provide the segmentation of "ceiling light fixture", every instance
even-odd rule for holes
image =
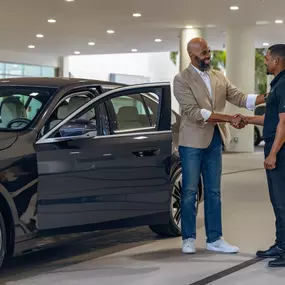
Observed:
[[[48,22],[51,23],[56,23],[56,20],[54,19],[48,19]]]
[[[137,52],[139,50],[135,49],[131,49],[132,52]]]
[[[36,37],[39,38],[43,38],[45,36],[42,34],[37,34]]]
[[[278,24],[282,24],[283,22],[283,20],[276,20],[275,23]]]
[[[269,46],[269,43],[263,43],[263,46]]]
[[[94,46],[95,44],[95,42],[89,42],[88,45],[90,46]]]
[[[266,25],[271,23],[268,21],[256,21],[256,25]]]
[[[65,0],[65,2],[74,2],[76,0]]]
[[[230,9],[234,11],[239,10],[239,7],[237,6],[231,6]]]
[[[133,17],[138,17],[136,18],[143,16],[139,13],[135,13],[134,12]]]
[[[28,48],[30,49],[34,49],[36,47],[33,45],[29,45]]]
[[[160,39],[155,39],[155,42],[162,42],[162,40]]]
[[[114,34],[115,33],[114,30],[107,30],[107,33],[110,34]]]
[[[191,25],[187,25],[186,28],[189,29],[193,29],[193,26]]]
[[[76,55],[79,55],[80,53],[80,51],[74,51],[75,56]]]

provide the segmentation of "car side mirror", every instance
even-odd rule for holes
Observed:
[[[97,129],[96,122],[88,121],[90,120],[76,119],[78,120],[73,120],[68,122],[60,127],[59,132],[59,137],[93,137],[97,135]]]

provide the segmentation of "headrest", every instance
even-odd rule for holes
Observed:
[[[119,117],[121,121],[137,121],[138,119],[138,111],[136,107],[132,106],[123,106],[125,107],[120,107],[118,113],[118,117]]]
[[[7,126],[10,121],[14,119],[21,118],[27,118],[27,113],[24,105],[18,98],[13,97],[5,99],[4,100],[1,105],[1,113],[0,111],[2,123],[3,126]]]
[[[68,112],[69,114],[80,108],[80,107],[90,100],[90,99],[86,97],[82,97],[77,96],[70,98],[70,100],[68,104]]]
[[[57,119],[61,120],[65,119],[68,115],[68,105],[62,105],[64,106],[60,106],[57,111]]]

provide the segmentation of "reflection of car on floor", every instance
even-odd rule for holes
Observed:
[[[131,227],[147,225],[156,233],[163,236],[180,236],[180,196],[182,176],[177,147],[180,116],[171,110],[171,98],[169,83],[158,83],[129,86],[122,86],[111,83],[89,80],[69,79],[19,78],[0,81],[0,155],[0,266],[4,257],[21,254],[43,246],[45,237],[55,235],[123,227]],[[202,200],[202,190],[199,186],[199,200]]]
[[[254,126],[254,145],[257,146],[263,141],[263,126]],[[254,113],[255,115],[260,116],[264,115],[266,110],[266,106],[265,104],[261,104],[261,105],[256,106]]]

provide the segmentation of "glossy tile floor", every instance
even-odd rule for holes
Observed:
[[[271,269],[266,266],[268,261],[253,260],[256,250],[266,248],[274,242],[274,218],[269,200],[264,172],[262,168],[263,162],[263,155],[261,147],[253,154],[224,154],[223,189],[223,214],[224,236],[226,240],[239,246],[241,250],[237,255],[214,254],[205,251],[205,239],[203,221],[203,207],[200,208],[198,219],[198,233],[197,244],[198,250],[195,255],[183,255],[180,248],[181,244],[180,238],[172,239],[158,239],[147,227],[125,230],[96,233],[87,241],[74,241],[70,244],[36,253],[23,257],[16,258],[6,265],[0,276],[0,284],[19,285],[44,285],[49,284],[72,285],[108,285],[112,284],[133,285],[183,285],[194,284],[198,285],[209,284],[231,285],[235,284],[254,285],[272,284],[277,285],[284,284],[285,276],[285,269]]]

